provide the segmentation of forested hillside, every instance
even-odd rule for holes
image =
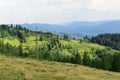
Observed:
[[[91,42],[101,44],[99,45],[109,46],[114,49],[120,50],[120,34],[114,34],[116,33],[112,34],[102,34],[92,38],[91,41]]]
[[[66,35],[65,33],[63,37],[61,37],[56,34],[48,32],[36,31],[32,31],[23,27],[19,25],[15,25],[13,28],[13,25],[0,25],[0,53],[9,56],[13,56],[25,58],[31,58],[40,60],[44,59],[54,61],[61,62],[65,62],[70,63],[83,65],[88,66],[95,68],[107,70],[116,71],[120,72],[120,51],[118,50],[114,50],[108,47],[98,45],[98,44],[91,43],[89,40],[85,39],[78,40],[72,39],[71,40],[67,34]],[[36,49],[36,42],[38,46]],[[35,53],[38,52],[38,54]]]

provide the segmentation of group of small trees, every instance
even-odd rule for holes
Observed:
[[[90,52],[86,52],[85,50],[83,57],[83,65],[92,67],[100,69],[108,70],[117,71],[119,72],[120,70],[120,53],[116,52],[114,53],[110,53],[108,50],[104,49],[102,50],[96,50],[94,53]]]
[[[23,52],[22,47],[23,46],[15,47],[17,46],[13,46],[8,43],[5,44],[3,40],[1,38],[0,43],[0,53],[2,53],[6,55],[7,55],[11,56],[9,55],[13,56],[13,55],[18,57],[21,56],[22,58],[23,54],[22,50]]]

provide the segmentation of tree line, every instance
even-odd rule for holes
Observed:
[[[120,34],[116,34],[118,33],[114,34],[116,33],[112,34],[101,34],[97,36],[93,37],[92,37],[90,41],[94,43],[101,44],[99,45],[109,46],[114,49],[120,50]]]

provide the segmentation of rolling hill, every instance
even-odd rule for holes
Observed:
[[[9,57],[1,55],[0,56],[0,80],[119,80],[120,78],[120,73],[115,72],[105,71],[93,68],[83,66],[79,65],[66,63],[62,63],[50,61],[43,60],[41,61],[30,59],[24,59],[13,57]]]
[[[110,47],[103,46],[93,43],[86,39],[77,40],[71,39],[68,37],[64,35],[64,37],[60,37],[56,34],[51,33],[49,32],[35,31],[31,31],[19,25],[16,25],[16,27],[5,25],[0,25],[1,32],[0,33],[0,53],[3,55],[14,57],[27,58],[37,59],[36,58],[39,60],[46,60],[60,62],[63,62],[76,64],[88,66],[95,68],[100,69],[119,72],[120,70],[120,63],[119,65],[120,58],[119,60],[120,55],[119,50],[115,50]],[[17,78],[21,77],[19,76],[24,76],[25,73],[20,73],[16,72],[11,75],[12,77],[13,75],[12,79]],[[30,75],[35,76],[36,76],[41,79],[40,77],[36,75],[36,71],[35,74],[35,75],[31,73]],[[9,78],[9,70],[8,72],[4,74],[7,75]],[[36,50],[38,47],[38,52],[37,56],[36,55]],[[49,79],[50,78],[48,77],[52,75],[46,74],[49,76],[45,79]],[[13,62],[12,64],[11,62],[11,66],[13,65],[17,62]],[[43,79],[45,78],[44,75],[42,75]],[[61,79],[63,80],[67,78],[60,78]],[[2,71],[0,77],[5,75],[2,75]],[[51,80],[55,78],[52,77],[52,78],[50,77]],[[17,67],[20,64],[16,64]],[[29,74],[29,72],[26,72],[26,74]],[[27,79],[25,78],[27,77],[23,78],[21,79]],[[34,68],[32,65],[31,68]],[[114,66],[114,64],[116,65],[118,66]],[[6,67],[2,67],[5,68],[6,70]],[[0,69],[2,70],[4,70],[5,69]],[[81,78],[79,77],[80,78],[75,78],[77,79]],[[36,38],[37,39],[37,43],[36,40]],[[51,69],[54,70],[54,69],[55,68]],[[16,75],[16,77],[13,76]],[[28,75],[27,78],[29,78]],[[37,37],[35,36],[38,35]],[[36,43],[38,44],[37,46]],[[38,46],[37,48],[35,47]],[[14,58],[17,59],[19,58]],[[1,61],[3,60],[2,58]],[[32,63],[27,63],[30,64]],[[22,66],[24,65],[23,63]],[[83,79],[84,80],[87,78]],[[17,63],[19,63],[18,61]],[[60,63],[62,64],[64,63]],[[9,66],[8,64],[7,66]],[[35,80],[37,80],[36,78]],[[46,65],[47,67],[47,64]],[[44,70],[43,71],[44,73]],[[58,79],[59,80],[59,78]]]

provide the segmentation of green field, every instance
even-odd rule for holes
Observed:
[[[120,80],[120,73],[107,71],[95,69],[96,68],[91,68],[79,65],[66,63],[62,63],[49,61],[44,60],[40,61],[35,60],[31,59],[24,59],[13,57],[8,57],[1,55],[0,56],[0,80]]]

